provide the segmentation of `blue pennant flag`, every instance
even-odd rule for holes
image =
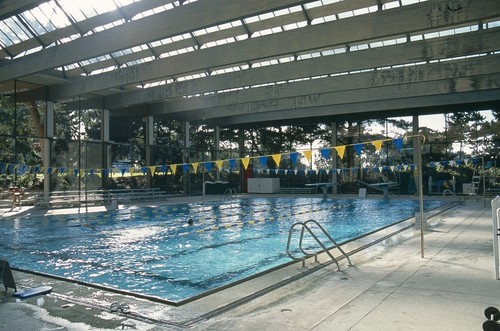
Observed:
[[[234,159],[230,159],[229,161],[229,165],[230,169],[234,169],[236,165],[236,160]]]
[[[102,171],[104,176],[107,176],[109,173],[109,169],[108,168],[104,168]]]
[[[403,146],[403,139],[401,138],[395,138],[394,140],[393,138],[393,143],[397,150],[400,151],[402,150]]]
[[[126,168],[121,168],[120,170],[123,177],[124,175],[127,170]]]
[[[206,172],[210,172],[212,168],[213,163],[211,162],[205,162],[204,164],[204,168]]]
[[[354,144],[354,148],[358,156],[360,156],[362,151],[363,145],[364,144],[358,143],[356,144]]]
[[[145,175],[146,175],[148,171],[148,167],[144,166],[140,168],[142,169],[141,170],[144,176]]]
[[[15,165],[13,164],[9,164],[9,168],[8,166],[9,172],[10,174],[14,174],[15,170]]]
[[[324,159],[328,159],[330,155],[330,149],[321,149],[320,152],[321,154]]]
[[[165,174],[167,170],[167,166],[166,165],[162,165],[160,168],[160,171],[164,174]]]
[[[188,172],[189,170],[189,165],[187,164],[183,164],[182,166],[183,172]]]
[[[267,165],[268,156],[260,156],[259,159],[260,163],[262,167],[266,167]]]
[[[297,152],[292,152],[294,153],[290,153],[290,158],[292,165],[296,165],[299,153]]]

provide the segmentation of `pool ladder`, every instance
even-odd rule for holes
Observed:
[[[318,254],[325,252],[337,266],[337,270],[341,271],[340,267],[336,258],[331,254],[330,249],[336,247],[347,260],[350,266],[353,266],[348,256],[325,229],[315,220],[312,219],[305,222],[297,222],[292,225],[289,231],[286,250],[289,257],[294,260],[302,260],[302,268],[305,268],[305,262],[306,258],[313,256],[315,257],[315,262],[318,262]],[[313,253],[308,253],[303,247],[303,239],[306,230],[321,247],[322,251],[317,252]],[[305,255],[301,257],[297,257],[293,255],[290,249],[291,240],[293,235],[294,230],[296,227],[300,227],[300,235],[299,242],[298,246],[300,251]],[[325,245],[311,229],[309,225],[310,223],[314,224],[328,239],[334,246],[329,249]]]
[[[228,200],[232,199],[234,194],[236,194],[236,189],[234,188],[227,188],[221,196],[220,199],[220,201]]]

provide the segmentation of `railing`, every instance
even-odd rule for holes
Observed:
[[[297,222],[292,225],[289,231],[286,250],[289,257],[294,260],[302,260],[302,267],[305,268],[305,260],[306,258],[314,256],[317,263],[318,261],[317,257],[319,253],[325,252],[337,266],[338,271],[341,271],[340,267],[337,260],[331,253],[330,250],[336,247],[347,260],[350,266],[353,266],[347,254],[343,250],[330,235],[317,221],[313,220],[309,220],[305,222]],[[322,249],[320,252],[309,253],[304,249],[303,244],[304,234],[306,230],[316,242]],[[290,245],[294,229],[298,226],[301,227],[298,247],[304,256],[300,257],[297,257],[293,255],[290,249]],[[323,242],[317,237],[308,225],[309,223],[313,223],[328,239],[334,246],[327,248]]]
[[[234,194],[236,194],[236,189],[234,188],[227,188],[222,195],[221,194],[220,201],[222,201],[232,199]]]

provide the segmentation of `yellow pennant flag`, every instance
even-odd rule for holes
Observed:
[[[175,175],[177,170],[177,164],[173,164],[175,165],[170,165],[170,168],[173,175]]]
[[[377,151],[381,149],[383,141],[381,140],[375,140],[377,141],[372,141],[372,143],[375,147]]]
[[[241,161],[243,165],[245,170],[246,170],[249,164],[250,158],[242,158]]]
[[[312,159],[312,151],[310,150],[305,150],[307,151],[303,151],[303,153],[309,163],[311,163]]]
[[[198,169],[199,162],[196,162],[192,163],[193,171],[194,169],[194,174],[196,174]]]
[[[133,176],[135,169],[135,167],[130,167],[129,170],[130,175]]]
[[[154,175],[156,171],[156,166],[149,166],[148,168],[150,169],[151,175]]]
[[[221,160],[216,160],[215,163],[219,171],[223,170],[222,169],[223,163],[225,161]]]
[[[279,167],[280,162],[281,158],[281,154],[274,154],[272,155],[271,155],[277,166]]]
[[[343,146],[338,146],[334,147],[334,148],[341,159],[343,159],[345,151],[346,146],[345,145]]]

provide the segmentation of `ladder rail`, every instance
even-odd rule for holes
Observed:
[[[320,252],[325,252],[331,259],[336,265],[338,270],[341,270],[337,260],[331,253],[329,249],[338,248],[341,253],[347,260],[350,266],[352,266],[352,264],[349,257],[328,232],[316,221],[311,219],[305,222],[297,222],[292,225],[289,231],[289,234],[287,242],[286,251],[289,257],[294,260],[302,260],[302,266],[305,267],[305,259],[314,255],[317,262],[317,253],[311,253],[307,252],[303,246],[303,242],[305,231],[307,231],[316,242],[323,250]],[[302,257],[297,257],[293,255],[290,249],[290,245],[294,229],[298,226],[301,226],[299,241],[298,247],[304,256]],[[326,247],[325,245],[311,229],[309,223],[315,224],[328,239],[332,242],[334,246],[330,248]]]

